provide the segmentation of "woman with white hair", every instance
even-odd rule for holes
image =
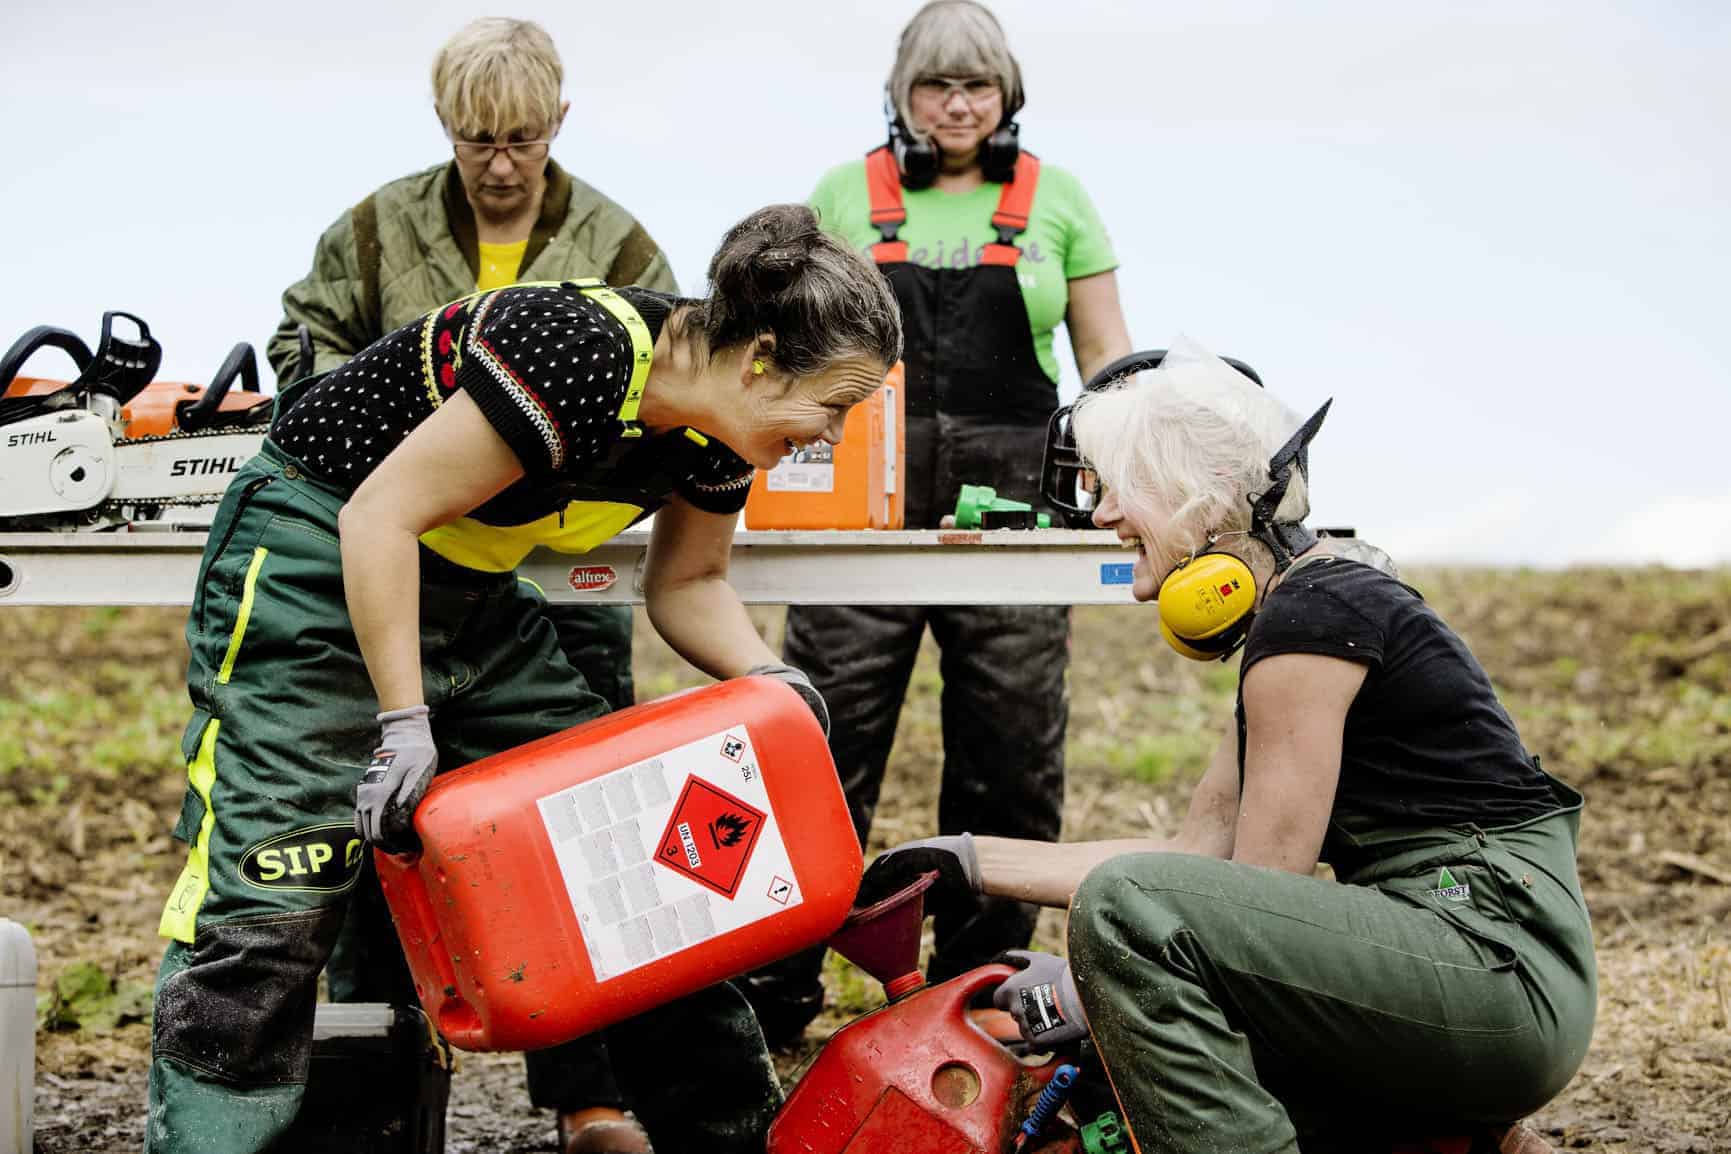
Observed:
[[[1189,346],[1134,382],[1083,396],[1072,416],[1076,445],[1105,488],[1092,517],[1136,551],[1134,597],[1159,601],[1162,633],[1186,656],[1223,660],[1243,649],[1235,714],[1175,837],[1051,845],[963,835],[912,842],[880,857],[867,872],[859,901],[871,901],[934,869],[939,908],[982,892],[1069,910],[1068,959],[1017,951],[1023,970],[994,994],[1041,1049],[1090,1035],[1140,1151],[1283,1151],[1320,1149],[1387,1150],[1535,1151],[1549,1148],[1517,1121],[1558,1094],[1582,1061],[1593,1029],[1596,989],[1593,943],[1574,861],[1581,796],[1540,770],[1468,647],[1374,549],[1309,532],[1306,447],[1328,406],[1304,423],[1222,361]],[[1400,1146],[1399,1137],[1456,1131],[1452,1144]]]
[[[996,17],[974,0],[938,0],[921,8],[904,29],[886,87],[889,142],[823,176],[810,201],[827,228],[872,256],[899,298],[906,337],[906,463],[901,479],[909,528],[936,528],[964,484],[992,485],[1002,497],[1038,503],[1038,474],[1045,424],[1058,405],[1055,331],[1064,323],[1083,379],[1131,349],[1115,282],[1117,262],[1101,219],[1077,178],[1023,149],[1016,117],[1026,98],[1021,70]],[[1050,840],[1059,835],[1064,779],[1069,617],[1068,606],[795,606],[788,612],[784,658],[808,670],[836,708],[832,748],[862,843],[868,833],[913,665],[927,626],[942,649],[944,760],[939,808],[941,828]],[[1030,905],[993,898],[937,923],[937,974],[951,975],[1029,940],[1037,913]],[[797,1037],[822,1006],[819,950],[753,974],[748,989],[772,1044]]]

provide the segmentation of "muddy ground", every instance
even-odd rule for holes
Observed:
[[[1641,572],[1421,571],[1413,579],[1475,647],[1545,765],[1587,794],[1580,869],[1598,932],[1601,985],[1599,1027],[1587,1062],[1563,1095],[1534,1120],[1558,1146],[1591,1152],[1697,1154],[1731,1148],[1731,573]],[[45,1021],[37,1036],[37,1150],[81,1153],[139,1148],[148,1046],[148,987],[161,952],[154,925],[183,853],[168,837],[185,781],[176,750],[185,713],[180,612],[169,610],[47,610],[0,607],[0,912],[30,927],[40,958]],[[1190,663],[1160,649],[1147,610],[1094,608],[1076,613],[1067,837],[1101,837],[1172,831],[1231,697],[1233,670]],[[454,1083],[448,1150],[528,1153],[553,1149],[551,1119],[530,1114],[516,1057],[467,1055]],[[928,652],[915,673],[873,842],[881,845],[932,831],[940,747],[936,662]],[[789,1078],[826,1033],[871,1000],[871,984],[835,966],[827,976],[839,1002],[781,1062]],[[637,677],[645,698],[700,680],[640,628]],[[765,609],[757,617],[772,640],[780,630],[780,613]],[[1048,945],[1062,940],[1054,915],[1039,934]]]

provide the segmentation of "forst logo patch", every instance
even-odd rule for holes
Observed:
[[[657,846],[656,861],[726,898],[733,898],[761,833],[766,815],[760,810],[703,779],[690,776]]]
[[[335,892],[349,888],[358,876],[365,844],[351,823],[332,823],[293,831],[272,837],[249,848],[241,859],[239,870],[244,882],[257,888],[300,891]]]

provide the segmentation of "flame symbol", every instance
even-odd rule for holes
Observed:
[[[733,813],[729,812],[722,814],[707,826],[716,848],[732,847],[740,842],[749,828],[749,819]]]

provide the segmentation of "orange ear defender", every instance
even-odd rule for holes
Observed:
[[[1256,584],[1249,566],[1233,555],[1206,551],[1185,560],[1163,581],[1158,594],[1161,634],[1177,652],[1196,660],[1224,660],[1235,651],[1246,635],[1256,600]]]

